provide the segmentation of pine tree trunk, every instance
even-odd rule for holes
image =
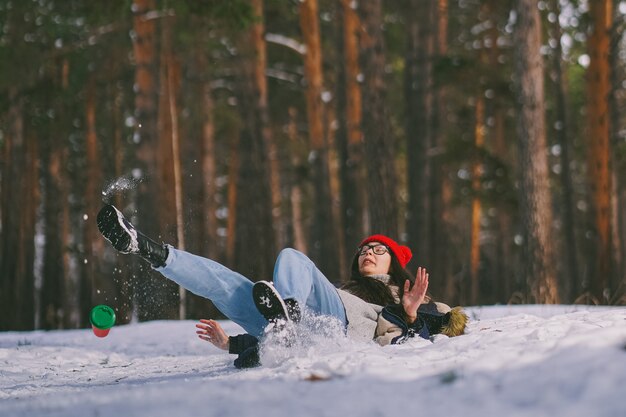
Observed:
[[[431,235],[429,220],[430,181],[431,161],[427,156],[433,140],[432,133],[432,57],[433,47],[432,42],[433,34],[431,16],[433,6],[432,2],[421,2],[417,0],[410,0],[410,12],[415,18],[408,21],[404,80],[405,100],[407,112],[406,122],[407,142],[407,181],[408,185],[407,230],[409,238],[409,245],[414,251],[414,258],[422,266],[430,266],[431,255],[430,251],[431,247],[428,240]]]
[[[97,231],[95,219],[100,208],[100,199],[101,195],[99,187],[102,182],[100,160],[98,148],[98,140],[96,130],[96,97],[95,80],[91,77],[86,88],[86,139],[86,162],[87,168],[85,198],[85,211],[88,219],[84,222],[83,241],[85,262],[83,264],[83,277],[80,283],[79,296],[80,327],[89,327],[89,313],[94,304],[94,291],[98,288],[99,260],[97,254],[102,253],[103,240]]]
[[[228,174],[227,203],[228,209],[227,228],[226,259],[229,266],[235,266],[235,256],[238,228],[237,229],[238,219],[237,213],[238,201],[238,190],[240,166],[239,147],[240,149],[240,133],[237,128],[230,137],[229,162]]]
[[[510,206],[505,202],[498,207],[497,216],[497,245],[496,254],[497,258],[496,271],[494,279],[494,290],[496,302],[503,303],[507,303],[512,295],[514,285],[513,283],[514,273],[512,249],[513,239],[513,230]],[[494,115],[494,153],[500,160],[505,161],[509,159],[508,154],[508,147],[505,129],[505,110],[499,105]]]
[[[576,241],[576,224],[574,214],[575,202],[573,196],[573,183],[570,165],[571,161],[570,150],[569,118],[567,114],[566,89],[562,66],[563,55],[561,45],[562,31],[558,18],[552,26],[552,35],[556,41],[553,53],[552,67],[554,84],[555,110],[558,126],[555,133],[561,148],[560,160],[561,170],[560,176],[562,188],[562,205],[563,211],[562,218],[564,234],[563,244],[564,262],[564,274],[563,285],[566,302],[573,302],[580,293],[581,289],[577,256]],[[553,0],[552,5],[552,10],[560,15],[559,1]]]
[[[206,244],[206,254],[211,259],[216,259],[218,254],[217,239],[217,230],[218,226],[217,215],[217,203],[216,199],[217,189],[216,183],[217,177],[217,170],[215,140],[214,109],[214,105],[212,93],[209,83],[205,82],[202,90],[203,94],[202,101],[204,122],[203,120],[202,161],[202,175],[203,213],[203,227]]]
[[[527,282],[531,283],[532,291],[535,301],[539,303],[557,303],[559,298],[553,260],[552,212],[546,144],[544,83],[543,64],[541,52],[541,20],[536,2],[532,0],[517,0],[517,20],[514,37],[517,91],[518,101],[517,130],[521,172],[521,210],[525,235],[525,277]]]
[[[513,271],[517,268],[514,264],[512,252],[513,237],[514,233],[512,227],[512,207],[508,198],[500,198],[496,207],[495,248],[495,265],[491,280],[492,290],[492,302],[501,303],[507,303],[513,292]],[[506,124],[507,99],[500,91],[497,84],[498,80],[489,77],[487,81],[487,88],[495,94],[488,102],[486,117],[493,119],[493,126],[490,130],[490,150],[496,158],[506,164],[510,164],[510,147],[505,124]],[[502,17],[498,10],[501,3],[497,0],[489,0],[484,6],[484,13],[490,21],[490,27],[486,32],[487,66],[496,72],[501,64],[497,61],[502,52],[497,40],[500,36],[499,23]],[[503,197],[508,190],[502,190],[498,193]],[[511,167],[512,172],[515,167]]]
[[[239,170],[236,196],[237,200],[235,253],[234,254],[235,263],[233,267],[239,272],[253,280],[270,279],[276,254],[275,231],[273,227],[271,189],[266,143],[263,134],[264,117],[262,116],[263,110],[258,99],[262,86],[258,84],[259,79],[257,75],[259,62],[250,42],[251,33],[246,33],[242,39],[237,88],[238,100],[243,124],[241,132],[238,151],[239,159]]]
[[[171,100],[175,98],[176,92],[170,90],[177,87],[174,80],[177,71],[173,64],[172,49],[172,34],[171,27],[173,23],[171,18],[161,19],[161,42],[159,76],[160,84],[157,125],[158,129],[158,155],[157,155],[159,178],[157,185],[159,189],[158,198],[159,203],[158,218],[159,231],[158,240],[172,243],[181,250],[185,250],[184,236],[181,241],[178,228],[179,216],[178,204],[181,191],[178,187],[176,175],[176,165],[180,156],[173,151],[178,146],[174,144],[176,134],[174,125],[177,121],[177,115],[171,113],[176,110]],[[171,281],[167,280],[160,276],[154,276],[155,289],[159,302],[159,315],[171,319],[179,317],[180,311],[180,287]]]
[[[390,134],[390,122],[386,98],[385,79],[385,55],[382,28],[382,0],[373,0],[359,3],[359,14],[363,29],[360,40],[360,59],[364,80],[362,86],[363,118],[363,126],[368,187],[367,188],[368,204],[370,212],[370,227],[372,232],[387,234],[398,239],[398,226],[397,175],[395,169],[395,144],[393,138]]]
[[[113,143],[113,178],[120,178],[123,173],[125,149],[122,139],[123,121],[122,109],[123,93],[119,88],[115,86],[110,93],[109,98],[114,104],[112,109]],[[125,277],[122,279],[113,279],[118,300],[116,311],[116,321],[121,324],[130,322],[132,310],[133,312],[134,288],[133,281]],[[128,258],[117,256],[114,266],[106,267],[107,275],[112,269],[115,271],[124,271],[127,267]],[[122,195],[118,193],[113,196],[113,204],[117,207],[122,207]],[[96,253],[102,253],[105,241],[98,235],[98,248]]]
[[[30,330],[34,328],[35,322],[34,293],[34,240],[35,212],[38,202],[38,166],[37,143],[34,138],[25,139],[22,99],[17,98],[15,91],[9,91],[10,108],[7,117],[10,123],[2,141],[2,155],[0,176],[1,180],[0,235],[0,329],[4,331],[9,330]]]
[[[139,142],[136,148],[136,156],[141,179],[137,191],[137,218],[133,219],[139,229],[145,234],[157,240],[167,231],[166,225],[160,224],[160,208],[163,203],[162,198],[156,199],[160,194],[158,160],[159,139],[157,135],[157,99],[158,85],[157,80],[156,21],[149,18],[149,13],[155,10],[155,0],[133,0],[133,47],[135,62],[135,109],[136,129],[135,134]],[[141,261],[135,274],[137,278],[137,287],[135,291],[139,320],[151,320],[171,316],[171,295],[172,291],[165,288],[167,285],[162,277],[158,277],[148,264]],[[168,306],[169,314],[163,311],[163,303]],[[167,189],[167,195],[173,194],[173,189]]]
[[[67,204],[62,191],[61,185],[64,181],[63,168],[62,147],[58,139],[58,135],[53,135],[45,144],[45,148],[42,158],[44,168],[43,185],[44,205],[44,230],[45,245],[43,251],[43,281],[41,291],[40,323],[43,329],[58,329],[63,327],[64,319],[63,301],[65,297],[64,242],[62,238],[63,226],[62,205]]]
[[[301,147],[301,142],[298,134],[297,121],[297,109],[291,106],[288,111],[289,116],[288,135],[290,146],[291,164],[292,168],[290,177],[288,179],[290,191],[291,209],[291,219],[293,239],[293,247],[298,250],[304,253],[308,253],[307,239],[305,229],[305,224],[303,212],[304,188],[303,183],[305,179],[302,173],[304,169],[304,165]]]
[[[442,155],[446,151],[445,130],[447,114],[446,107],[448,93],[445,86],[435,86],[433,93],[432,118],[432,146],[434,157],[431,158],[430,189],[430,204],[429,217],[430,231],[429,246],[431,255],[429,272],[433,280],[428,289],[437,297],[447,296],[447,289],[453,289],[453,273],[449,250],[451,244],[450,237],[451,212],[452,206],[450,190],[450,180],[447,176]],[[438,0],[433,8],[433,22],[437,22],[434,34],[434,59],[439,60],[446,57],[448,53],[448,0]],[[455,300],[451,297],[444,299],[448,302]]]
[[[609,57],[609,32],[611,16],[611,0],[597,0],[589,3],[589,12],[591,19],[592,31],[588,41],[588,50],[590,62],[586,79],[587,83],[588,106],[587,110],[589,127],[588,142],[588,167],[589,171],[596,238],[595,246],[596,252],[596,262],[590,283],[591,293],[595,299],[602,303],[608,302],[611,296],[612,273],[611,269],[612,259],[611,216],[611,181],[609,127],[609,112],[608,101],[610,90]]]
[[[300,2],[299,10],[301,31],[306,47],[306,53],[304,57],[304,69],[306,81],[306,101],[307,117],[311,150],[311,175],[314,189],[313,204],[313,220],[311,226],[311,234],[310,257],[327,277],[333,281],[340,279],[336,246],[339,239],[334,237],[337,230],[333,223],[330,189],[330,173],[328,163],[328,145],[324,130],[324,110],[322,100],[323,79],[322,68],[322,61],[317,0],[305,0]]]
[[[614,260],[613,276],[622,278],[613,284],[615,289],[623,289],[621,293],[614,294],[613,303],[619,303],[620,296],[623,304],[626,300],[626,241],[626,215],[622,209],[626,204],[626,193],[623,186],[625,179],[626,158],[616,151],[622,139],[620,133],[622,124],[620,120],[621,108],[620,98],[623,94],[622,82],[624,78],[624,74],[620,58],[620,48],[622,44],[623,31],[626,24],[623,20],[618,18],[621,14],[618,0],[613,0],[613,22],[611,30],[611,38],[609,54],[611,81],[611,92],[609,97],[610,119],[610,142],[612,150],[611,155],[611,164],[613,176],[612,187],[612,229]]]
[[[472,167],[472,187],[473,193],[471,211],[470,257],[470,303],[476,306],[479,302],[479,271],[481,251],[480,246],[481,220],[482,213],[481,188],[482,165],[479,160],[474,160]],[[485,126],[484,122],[485,112],[485,105],[482,91],[480,91],[476,97],[475,118],[475,146],[478,151],[484,147],[485,137]],[[477,154],[475,158],[480,158]]]
[[[253,0],[253,8],[258,21],[253,25],[251,30],[252,44],[255,50],[256,62],[254,74],[259,91],[258,102],[260,117],[262,138],[267,151],[267,160],[272,207],[272,218],[275,234],[274,240],[277,246],[275,249],[279,249],[285,246],[286,242],[286,225],[282,216],[281,197],[280,164],[278,151],[271,128],[269,117],[268,96],[267,78],[266,77],[267,60],[266,43],[264,37],[265,33],[263,0]]]
[[[362,136],[361,125],[361,94],[358,82],[359,71],[358,58],[358,34],[359,22],[357,13],[352,7],[353,2],[349,0],[341,0],[338,10],[338,39],[337,44],[339,60],[337,66],[338,70],[337,83],[337,108],[339,127],[337,131],[337,145],[341,162],[340,169],[341,193],[341,221],[344,232],[344,252],[348,257],[354,252],[356,247],[365,234],[364,214],[366,201],[363,187],[364,181]]]
[[[170,123],[171,125],[171,140],[172,168],[174,183],[176,228],[177,246],[182,250],[186,250],[186,245],[184,225],[183,200],[183,187],[181,165],[180,138],[179,131],[177,96],[180,89],[180,65],[173,52],[172,41],[172,32],[171,27],[175,24],[172,17],[165,22],[164,36],[166,40],[164,47],[166,51],[167,69],[167,85]],[[186,296],[186,289],[178,285],[178,292],[179,296],[178,303],[179,307],[178,316],[179,319],[185,319],[187,315]]]
[[[28,136],[26,143],[26,154],[23,191],[25,201],[20,211],[22,219],[21,226],[21,240],[19,246],[21,254],[19,259],[22,266],[21,273],[14,275],[18,288],[14,300],[18,300],[19,305],[17,307],[18,316],[15,322],[15,330],[32,330],[35,326],[35,247],[37,214],[41,200],[40,191],[40,172],[39,145],[34,136]]]

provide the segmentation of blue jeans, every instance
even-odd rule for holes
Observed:
[[[168,246],[169,254],[164,267],[154,268],[163,275],[193,293],[211,300],[216,307],[227,317],[240,326],[248,333],[258,337],[262,335],[267,323],[266,319],[258,312],[252,298],[252,281],[240,274],[212,260],[183,251]],[[283,249],[277,258],[273,275],[274,286],[283,299],[291,298],[296,300],[300,306],[304,306],[315,314],[332,316],[338,319],[345,327],[347,323],[344,306],[335,288],[306,255],[294,249]]]

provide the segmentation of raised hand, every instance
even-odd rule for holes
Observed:
[[[429,273],[428,275],[425,268],[418,267],[416,278],[412,288],[410,288],[410,281],[406,279],[404,286],[404,293],[402,299],[402,304],[409,323],[413,323],[417,317],[417,310],[424,300],[428,286]]]
[[[201,319],[199,324],[196,324],[196,326],[199,330],[195,331],[200,339],[207,341],[211,343],[215,346],[223,350],[229,350],[229,337],[222,328],[219,323],[214,320]]]

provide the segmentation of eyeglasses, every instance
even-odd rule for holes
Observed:
[[[364,255],[371,249],[374,254],[379,256],[384,254],[388,252],[389,251],[388,247],[382,244],[371,245],[367,244],[359,248],[358,247],[358,252],[357,252],[359,256],[363,256]]]

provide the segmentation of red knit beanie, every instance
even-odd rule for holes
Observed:
[[[403,269],[412,257],[412,253],[409,247],[400,245],[389,237],[380,234],[376,234],[368,237],[360,243],[359,247],[371,242],[379,242],[387,246],[396,257]]]

